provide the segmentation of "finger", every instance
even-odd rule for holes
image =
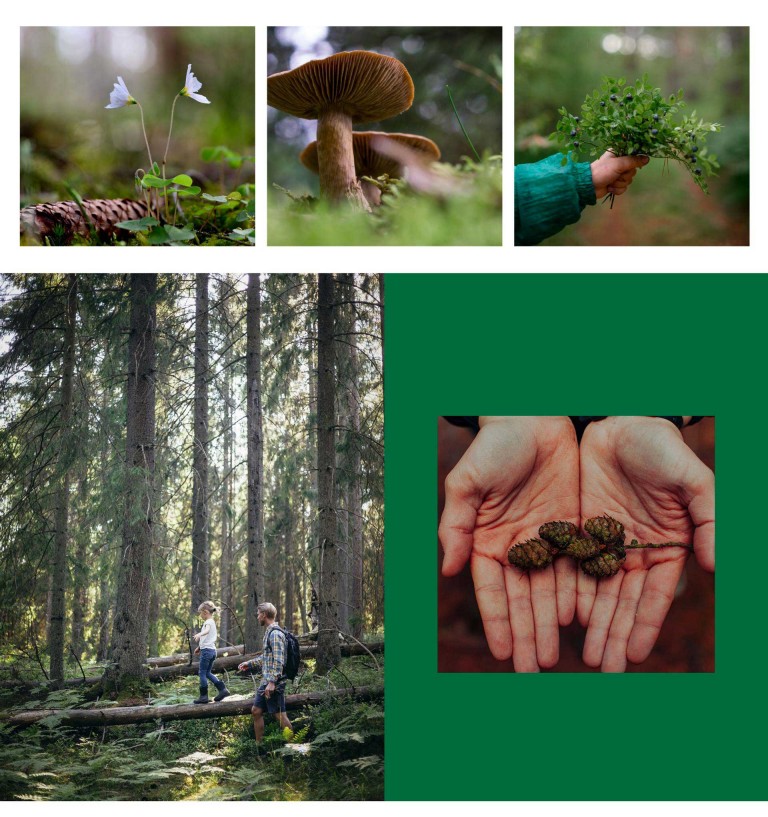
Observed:
[[[444,576],[454,576],[463,569],[471,553],[476,516],[481,499],[472,485],[463,475],[459,464],[448,476],[445,481],[446,495],[445,505],[438,530],[438,534],[445,553],[442,570]]]
[[[537,662],[534,619],[531,604],[529,575],[511,566],[504,569],[509,621],[512,635],[514,668],[516,672],[539,672],[539,667]]]
[[[625,156],[623,157],[615,157],[612,165],[616,172],[621,173],[644,166],[648,163],[650,157],[644,156]]]
[[[622,581],[618,602],[609,631],[601,666],[602,672],[625,672],[627,663],[627,646],[634,624],[639,602],[647,574],[646,570],[634,570],[626,573]]]
[[[627,646],[627,659],[633,663],[641,663],[647,659],[655,644],[674,597],[675,590],[685,565],[685,558],[658,564],[650,568],[639,603],[634,626]]]
[[[578,620],[582,627],[587,628],[589,623],[597,589],[597,581],[594,577],[586,575],[581,569],[577,569],[577,589],[576,610]]]
[[[499,660],[506,660],[513,654],[513,636],[510,628],[509,613],[507,605],[507,593],[502,565],[494,559],[473,554],[471,561],[471,568],[476,597],[488,645],[494,657]]]
[[[539,667],[550,668],[555,666],[559,659],[559,637],[555,578],[554,571],[550,566],[545,569],[532,571],[529,578],[530,585],[531,603],[533,615],[537,662]]]
[[[583,650],[583,660],[588,666],[596,668],[601,665],[610,628],[617,605],[624,571],[620,572],[612,577],[599,580],[595,599],[590,617]]]
[[[694,552],[701,567],[707,571],[714,572],[715,568],[714,513],[714,475],[711,470],[697,459],[697,465],[692,479],[686,487],[688,494],[692,497],[688,505],[688,511],[695,526],[694,537]]]
[[[560,626],[568,626],[572,621],[575,615],[577,599],[577,569],[572,559],[555,559],[554,566],[558,622]]]

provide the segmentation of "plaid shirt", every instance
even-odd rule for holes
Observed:
[[[265,630],[262,655],[248,662],[248,669],[255,669],[261,664],[262,677],[265,681],[277,684],[285,666],[286,659],[285,636],[276,621]]]

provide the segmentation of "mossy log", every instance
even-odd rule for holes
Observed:
[[[27,726],[49,717],[58,717],[63,725],[96,727],[132,724],[158,720],[167,721],[226,717],[250,714],[254,696],[233,696],[218,703],[157,706],[137,706],[84,709],[40,710],[17,712],[2,719],[11,725]],[[311,692],[286,696],[286,710],[292,711],[335,698],[349,697],[357,701],[375,700],[383,697],[384,691],[382,686],[337,689],[331,692]]]

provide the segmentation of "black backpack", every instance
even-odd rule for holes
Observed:
[[[300,646],[295,634],[276,625],[275,629],[280,630],[283,634],[285,638],[285,646],[286,658],[281,677],[291,680],[295,679],[298,672],[300,660]],[[269,650],[272,651],[272,645],[269,638],[267,644]]]

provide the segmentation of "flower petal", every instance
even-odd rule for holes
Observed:
[[[209,100],[204,96],[200,94],[194,93],[188,93],[187,96],[192,99],[205,104],[210,104],[210,100]]]

